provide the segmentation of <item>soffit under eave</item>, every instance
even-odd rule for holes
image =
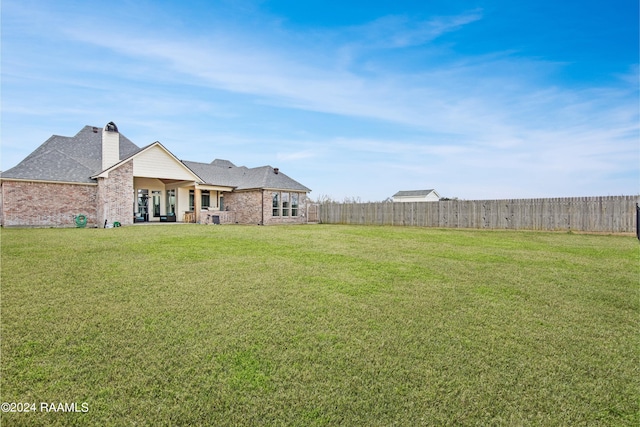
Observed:
[[[301,189],[281,188],[257,188],[253,190],[275,191],[289,192],[296,193],[308,193],[312,191],[311,189]]]
[[[96,186],[99,184],[96,182],[81,182],[63,181],[47,180],[43,180],[24,178],[16,178],[6,177],[4,178],[0,178],[0,182],[28,182],[48,184],[53,184],[76,185],[81,185]]]
[[[218,191],[231,192],[235,190],[235,187],[223,186],[219,186],[208,184],[196,184],[196,188],[203,190],[209,190]]]
[[[311,192],[311,190],[294,189],[274,188],[265,188],[260,187],[256,188],[248,188],[236,189],[232,191],[237,193],[242,192],[257,192],[255,191],[264,192],[271,192],[276,191],[281,192],[300,193],[305,194]]]
[[[164,183],[166,189],[170,189],[187,188],[193,187],[198,184],[198,183],[194,181],[189,181],[184,180],[180,181],[176,181],[169,183]],[[162,181],[164,180],[159,180]]]

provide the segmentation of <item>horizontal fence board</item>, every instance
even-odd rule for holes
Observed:
[[[435,202],[411,202],[395,203],[391,202],[369,203],[323,203],[319,205],[319,222],[334,224],[394,225],[449,228],[499,229],[556,231],[557,230],[595,232],[630,233],[636,231],[636,203],[640,200],[640,196],[601,196],[593,197],[492,200],[454,200]]]

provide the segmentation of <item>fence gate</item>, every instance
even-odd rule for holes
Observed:
[[[310,223],[318,223],[319,221],[319,206],[316,204],[309,204],[307,208],[307,222]]]

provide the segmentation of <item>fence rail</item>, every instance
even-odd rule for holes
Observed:
[[[326,203],[319,205],[319,218],[321,223],[344,224],[420,226],[428,227],[491,229],[538,230],[558,231],[557,230],[596,232],[630,233],[636,231],[636,203],[640,200],[640,196],[605,196],[601,197],[588,197],[494,200],[458,200],[434,202]]]

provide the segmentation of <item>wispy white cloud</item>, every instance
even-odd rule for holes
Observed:
[[[479,9],[461,15],[437,17],[426,20],[415,20],[407,16],[395,15],[385,16],[363,25],[349,27],[340,30],[347,39],[351,39],[350,46],[362,49],[390,49],[411,47],[425,44],[447,33],[458,30],[465,25],[481,19],[483,15]]]
[[[141,36],[127,33],[127,29],[115,32],[110,28],[85,28],[76,25],[63,29],[75,41],[95,45],[134,58],[142,58],[156,62],[161,67],[167,67],[175,72],[174,79],[195,79],[194,83],[229,91],[257,96],[264,102],[294,108],[386,120],[420,126],[430,126],[428,117],[433,116],[434,111],[428,111],[431,105],[436,112],[442,110],[442,103],[437,99],[444,99],[446,95],[423,84],[412,90],[395,76],[380,74],[369,77],[327,66],[313,66],[297,61],[299,54],[312,48],[303,44],[290,51],[281,51],[277,48],[263,49],[258,39],[253,43],[235,42],[226,37],[222,43],[213,36],[206,39],[183,39]],[[370,46],[371,38],[383,37],[377,33],[392,27],[392,45],[396,47],[425,42],[447,31],[451,31],[479,17],[474,14],[416,23],[410,30],[403,29],[411,24],[405,19],[391,17],[350,32],[360,34],[359,43]],[[320,49],[317,64],[332,64],[331,55],[343,47],[339,45],[332,50]],[[406,76],[415,82],[417,76]],[[416,99],[420,92],[424,96]]]
[[[67,35],[77,41],[94,45],[128,56],[135,62],[141,58],[155,62],[162,77],[257,97],[260,101],[280,106],[390,121],[443,133],[458,133],[462,128],[472,132],[493,134],[492,127],[503,130],[520,115],[548,114],[560,110],[565,117],[571,108],[581,108],[581,103],[591,104],[589,98],[569,100],[573,93],[545,93],[525,79],[536,70],[550,66],[543,61],[523,60],[511,58],[484,58],[480,63],[467,59],[464,63],[430,67],[427,71],[390,74],[380,69],[373,75],[359,74],[333,67],[331,56],[347,45],[359,44],[375,47],[378,39],[380,46],[390,42],[389,47],[400,47],[425,43],[448,31],[454,31],[482,17],[479,11],[458,16],[415,22],[399,17],[386,17],[350,31],[353,36],[345,43],[318,49],[321,58],[304,64],[296,59],[302,51],[307,58],[310,46],[302,44],[284,52],[273,46],[266,48],[258,39],[247,42],[245,34],[238,43],[228,35],[220,42],[217,36],[221,29],[206,37],[179,39],[171,37],[141,35],[131,28],[86,28],[80,25],[66,27]],[[504,69],[517,71],[520,75],[505,75]],[[330,64],[321,67],[308,64]],[[167,73],[167,69],[173,70],[173,76]],[[148,72],[148,66],[140,72]]]
[[[55,106],[49,99],[37,108],[28,103],[3,106],[3,111],[16,115],[51,114],[56,107],[70,116],[98,124],[117,110],[132,126],[145,144],[151,138],[165,141],[187,160],[198,152],[220,152],[222,156],[246,148],[246,163],[263,161],[268,156],[286,164],[324,162],[331,167],[342,167],[345,175],[357,170],[371,178],[353,179],[362,185],[377,181],[371,177],[379,167],[397,171],[392,185],[403,182],[402,171],[409,182],[432,187],[445,175],[452,196],[469,197],[469,182],[458,177],[464,173],[483,174],[486,189],[508,188],[501,180],[526,182],[528,172],[546,185],[613,173],[616,169],[634,172],[638,147],[637,67],[608,85],[576,87],[559,83],[552,77],[565,65],[540,58],[526,58],[508,51],[459,56],[452,51],[435,50],[435,41],[485,18],[481,10],[417,20],[408,16],[388,15],[364,24],[331,29],[295,31],[272,19],[253,18],[251,22],[261,23],[250,30],[225,23],[222,17],[212,23],[207,30],[187,31],[179,24],[153,28],[126,19],[114,20],[91,19],[68,12],[58,16],[53,8],[24,13],[37,23],[30,28],[47,26],[51,39],[92,54],[54,63],[73,70],[74,74],[39,71],[14,63],[7,72],[19,79],[26,69],[31,80],[50,84],[63,101],[67,92],[99,94],[100,102],[81,96],[73,97],[73,106]],[[294,111],[317,112],[357,123],[363,135],[341,134],[340,127],[285,134],[249,133],[250,120],[265,128],[270,122],[257,116],[234,122],[244,113],[256,114],[272,107],[290,117]],[[389,62],[386,53],[421,48],[421,65],[408,68]],[[205,137],[191,128],[190,114],[208,123]],[[402,130],[398,136],[380,135],[365,129],[385,127]],[[234,132],[220,124],[225,120],[239,125]],[[151,13],[145,20],[151,23],[157,10],[146,4]],[[351,160],[370,162],[354,166]],[[182,124],[166,120],[176,116]],[[388,185],[381,177],[376,186]],[[56,52],[41,52],[54,58]]]
[[[289,162],[302,160],[305,159],[309,159],[314,158],[318,156],[317,150],[311,149],[299,151],[291,152],[279,152],[276,154],[276,158],[281,161]]]

